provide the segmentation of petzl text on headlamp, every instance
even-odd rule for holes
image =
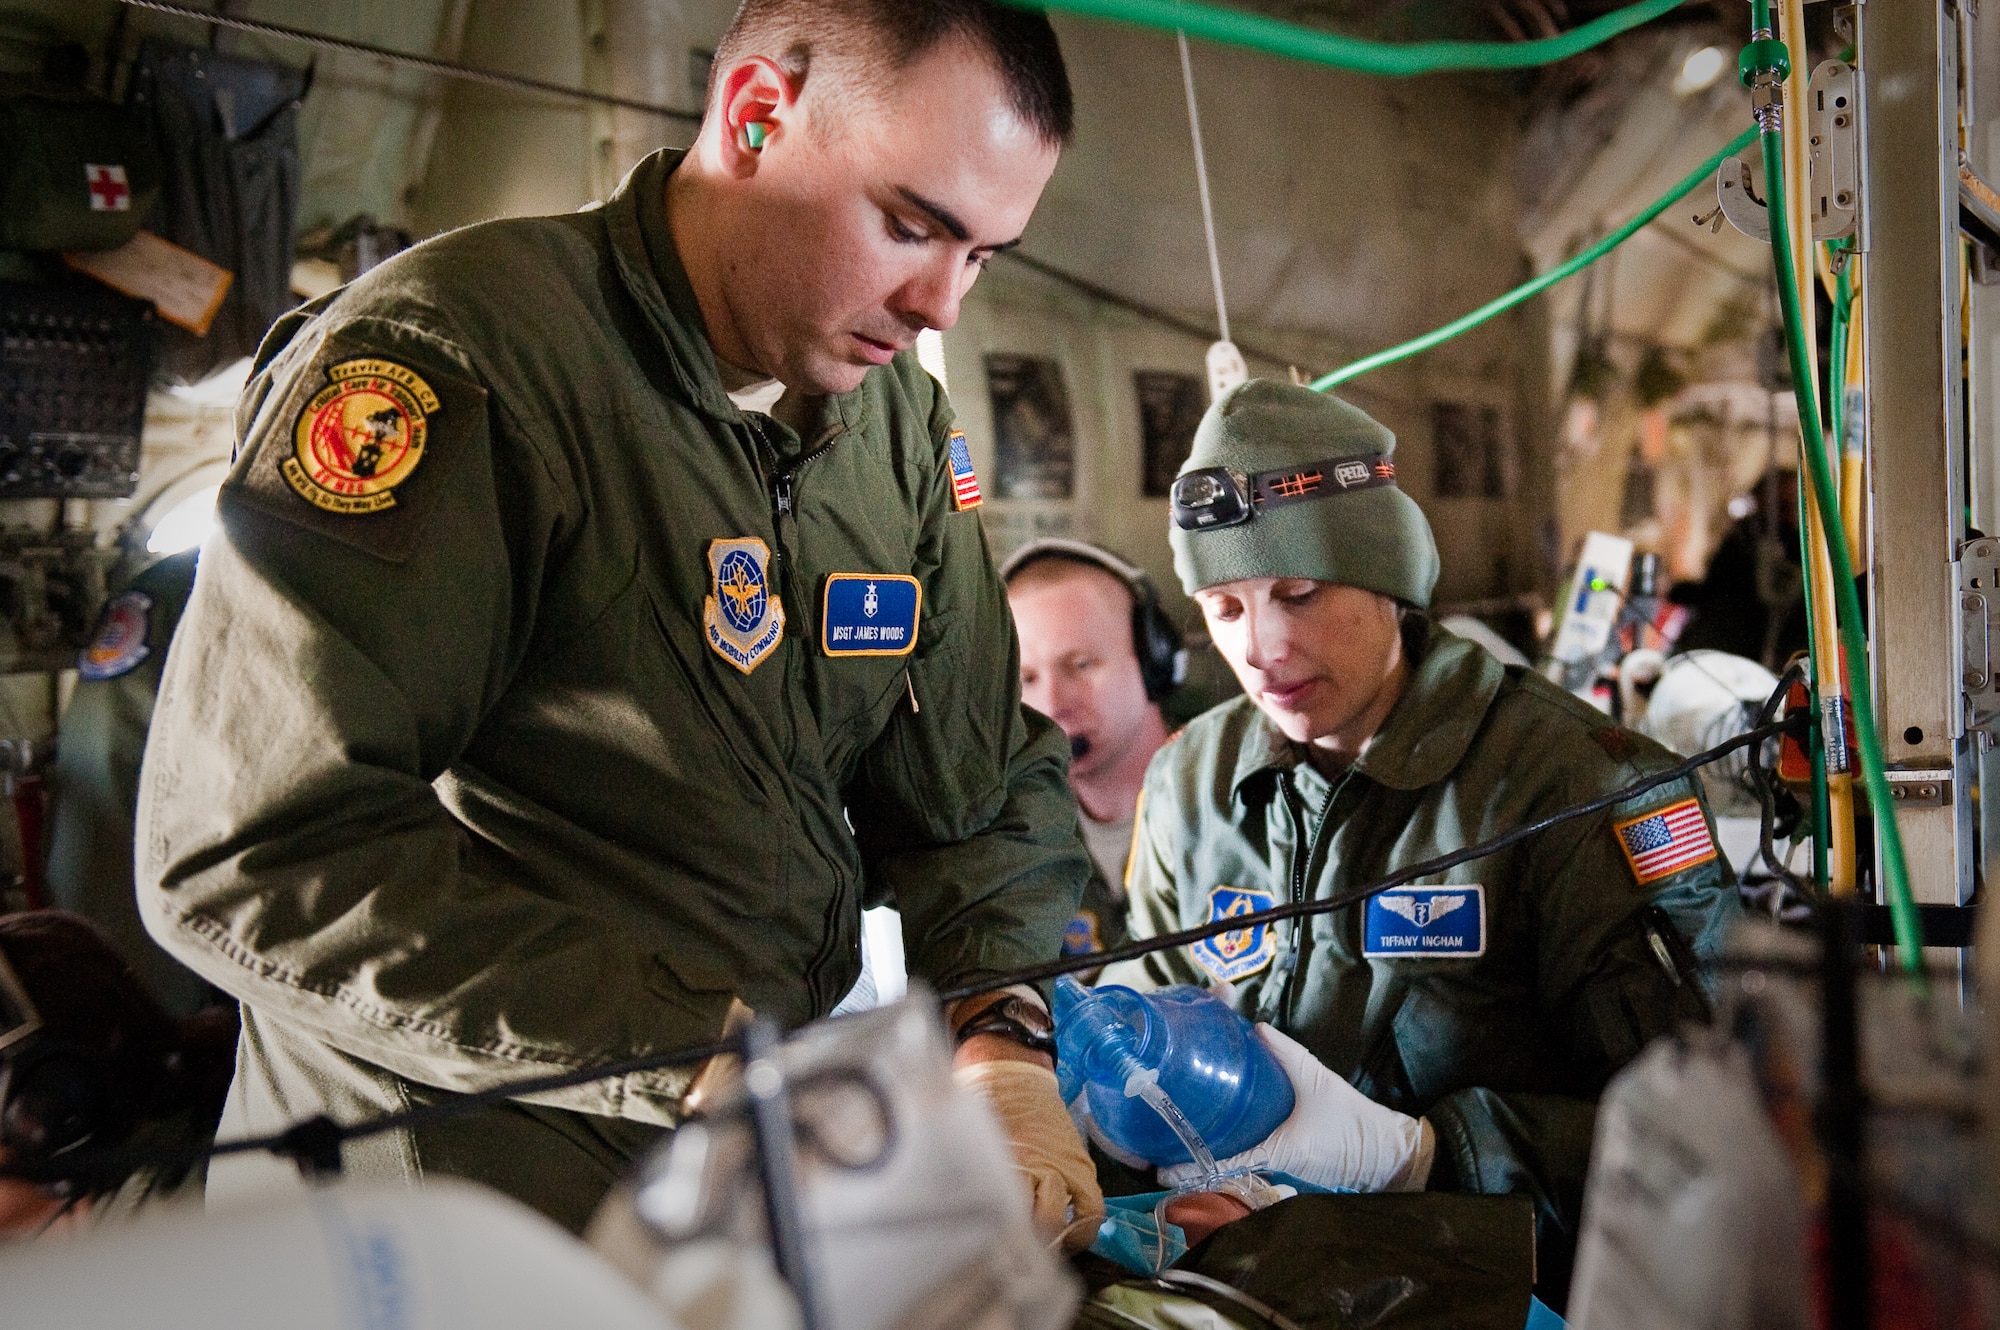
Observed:
[[[1192,531],[1241,525],[1260,512],[1290,504],[1395,484],[1395,467],[1386,452],[1324,460],[1304,466],[1250,474],[1228,467],[1200,468],[1176,479],[1170,497],[1173,519],[1181,529]]]

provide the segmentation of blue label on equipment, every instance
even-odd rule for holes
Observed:
[[[923,587],[914,576],[867,573],[832,573],[826,583],[822,621],[822,647],[828,657],[909,655],[916,643]]]
[[[1482,885],[1430,885],[1397,887],[1370,898],[1365,921],[1363,955],[1368,958],[1469,958],[1483,955],[1486,948],[1484,894]]]

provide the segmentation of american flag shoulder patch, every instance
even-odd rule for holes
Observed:
[[[1639,885],[1645,885],[1719,857],[1699,800],[1689,797],[1637,817],[1614,825],[1614,832]]]
[[[961,512],[979,507],[983,501],[964,431],[953,429],[949,435],[949,449],[955,509]]]

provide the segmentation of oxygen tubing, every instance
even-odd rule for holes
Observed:
[[[1756,140],[1755,128],[1744,131],[1682,179],[1648,207],[1608,235],[1570,259],[1441,328],[1404,343],[1379,351],[1313,380],[1310,387],[1323,392],[1366,373],[1408,359],[1456,337],[1518,305],[1601,259],[1655,218],[1714,176],[1721,163]]]
[[[1441,41],[1394,43],[1367,40],[1212,5],[1174,0],[1005,0],[1016,7],[1065,12],[1187,34],[1221,43],[1378,77],[1405,77],[1449,71],[1522,69],[1546,65],[1580,53],[1675,9],[1685,0],[1643,0],[1552,37],[1520,42]]]
[[[1828,398],[1831,412],[1830,434],[1840,461],[1839,498],[1842,523],[1850,549],[1855,555],[1857,576],[1867,573],[1862,537],[1863,476],[1862,427],[1857,401],[1849,400],[1860,389],[1862,374],[1859,279],[1862,257],[1848,247],[1846,262],[1833,283],[1833,341],[1830,357],[1832,377]]]
[[[1867,492],[1865,482],[1865,418],[1856,407],[1865,399],[1864,362],[1861,312],[1866,302],[1861,290],[1863,257],[1857,253],[1849,258],[1849,268],[1854,290],[1849,317],[1850,328],[1846,351],[1845,392],[1864,395],[1857,401],[1844,403],[1843,428],[1841,452],[1840,502],[1845,535],[1855,558],[1856,574],[1865,576],[1869,570],[1869,551],[1863,536]]]
[[[1865,686],[1850,689],[1864,780],[1876,822],[1892,925],[1902,966],[1912,977],[1922,978],[1921,931],[1909,883],[1904,849],[1897,825],[1869,691]],[[1839,612],[1839,634],[1851,677],[1865,684],[1869,676],[1867,646],[1861,630],[1862,617],[1845,532],[1837,526],[1838,538],[1828,540]],[[1771,245],[1794,385],[1810,382],[1811,351],[1804,340],[1797,275],[1788,244]],[[1774,107],[1758,111],[1758,133],[1763,155],[1767,199],[1777,203],[1787,199],[1779,111]],[[1824,448],[1805,447],[1804,452],[1814,493],[1822,511],[1838,511],[1834,486]],[[1797,392],[1801,431],[1807,440],[1822,438],[1818,405],[1812,393]],[[1753,23],[1763,20],[1758,30],[1768,32],[1769,0],[1755,0]],[[1782,53],[1782,45],[1767,39],[1754,39],[1745,57],[1766,41]]]

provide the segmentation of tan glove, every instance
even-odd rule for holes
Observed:
[[[741,1057],[734,1052],[715,1055],[700,1065],[682,1100],[682,1111],[685,1116],[699,1116],[741,1077]],[[731,997],[720,1039],[735,1039],[755,1018],[755,1011],[736,997]]]
[[[1035,1063],[1013,1060],[989,1060],[958,1068],[953,1075],[959,1084],[982,1095],[998,1117],[1029,1191],[1034,1224],[1047,1240],[1061,1239],[1066,1251],[1080,1251],[1092,1243],[1106,1210],[1094,1166],[1059,1095],[1056,1073]]]

